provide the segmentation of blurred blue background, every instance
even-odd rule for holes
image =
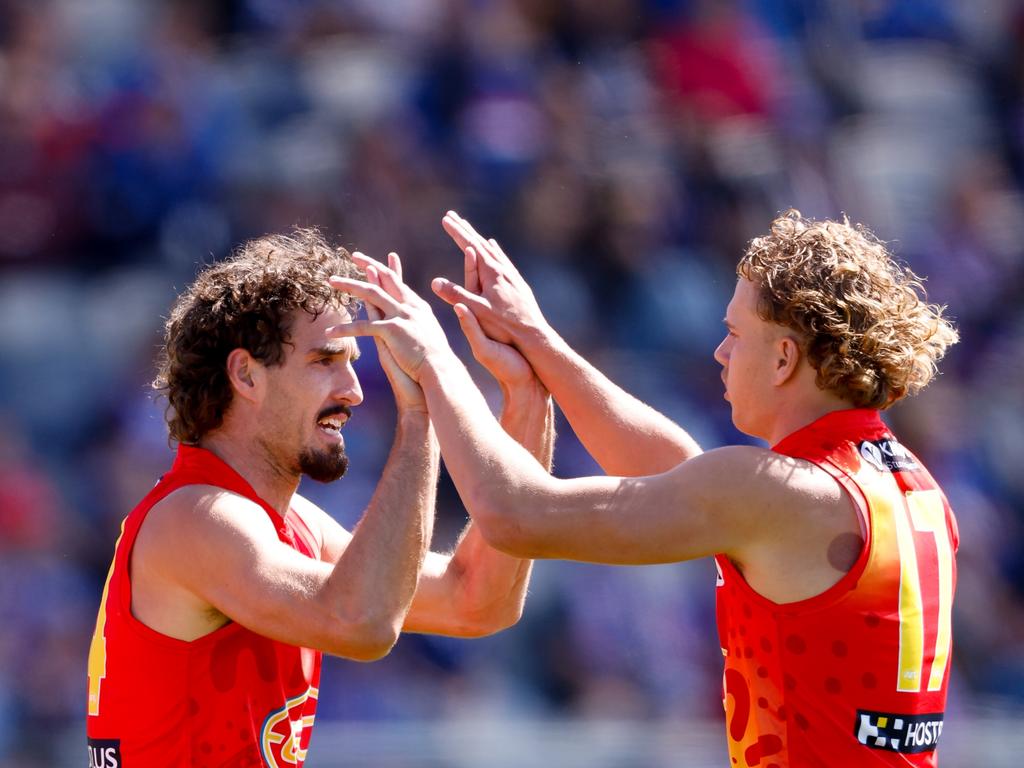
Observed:
[[[379,256],[392,248],[402,254],[410,283],[424,293],[433,275],[461,278],[461,257],[439,227],[444,210],[455,208],[500,241],[526,274],[555,327],[610,376],[687,427],[707,447],[737,441],[712,356],[743,245],[788,206],[814,217],[849,216],[868,225],[927,280],[931,300],[947,304],[963,335],[933,386],[886,417],[941,481],[958,514],[962,540],[945,766],[1018,765],[1024,692],[1024,4],[1014,0],[757,0],[709,2],[678,0],[0,0],[0,767],[84,765],[85,658],[118,524],[171,461],[161,409],[149,391],[163,314],[197,270],[250,236],[313,224],[342,244]],[[406,635],[388,659],[369,665],[327,662],[309,765],[442,766],[571,765],[639,767],[726,764],[711,562],[703,562],[641,569],[540,562],[522,623],[497,637],[471,642]],[[367,396],[346,431],[352,463],[349,476],[331,487],[304,484],[304,491],[350,526],[369,498],[391,441],[394,405],[366,343],[359,371]],[[556,456],[558,475],[592,474],[597,469],[563,423]],[[440,492],[436,549],[451,543],[466,516],[447,482]],[[435,302],[454,342],[462,343],[449,309]]]

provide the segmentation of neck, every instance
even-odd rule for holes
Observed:
[[[288,510],[291,500],[298,488],[300,477],[283,471],[267,452],[258,438],[254,436],[240,436],[227,434],[217,429],[200,440],[200,447],[210,451],[230,466],[250,484],[258,496],[283,516]]]
[[[765,436],[770,446],[774,445],[797,430],[834,411],[850,409],[854,407],[851,403],[818,389],[815,394],[809,397],[795,398],[790,402],[783,404],[775,410],[770,428]]]

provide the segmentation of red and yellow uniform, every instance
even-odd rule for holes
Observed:
[[[784,438],[773,451],[810,461],[834,476],[854,501],[867,533],[864,548],[850,572],[821,595],[794,603],[777,604],[755,593],[726,556],[715,556],[719,571],[717,610],[720,641],[725,659],[724,698],[731,765],[764,768],[898,766],[936,766],[935,749],[942,727],[948,681],[951,644],[951,609],[956,577],[954,556],[959,542],[955,518],[941,490],[915,457],[901,447],[873,409],[836,411]]]
[[[315,540],[298,515],[290,510],[284,518],[259,498],[249,484],[231,468],[207,450],[182,445],[171,470],[125,519],[103,594],[89,656],[89,694],[87,728],[91,768],[138,768],[229,766],[302,767],[308,745],[316,707],[322,654],[271,640],[232,622],[192,642],[170,638],[142,624],[131,614],[131,585],[128,568],[133,544],[147,513],[156,503],[182,486],[201,484],[223,488],[259,503],[274,524],[281,541],[312,559],[320,556]]]

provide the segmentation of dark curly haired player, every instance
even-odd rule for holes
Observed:
[[[329,246],[315,231],[299,230],[289,236],[268,236],[247,243],[230,259],[205,269],[175,303],[166,326],[166,343],[157,384],[167,393],[170,433],[179,446],[175,465],[125,519],[103,595],[89,657],[88,731],[90,764],[95,767],[302,766],[308,746],[318,697],[321,651],[361,660],[377,659],[389,651],[401,630],[476,637],[518,621],[531,564],[491,549],[471,525],[451,555],[427,553],[433,522],[438,453],[421,388],[398,368],[385,348],[378,350],[397,403],[398,426],[391,454],[370,504],[352,534],[296,492],[302,474],[327,483],[342,477],[348,464],[341,430],[363,398],[353,365],[359,353],[353,341],[328,338],[325,329],[350,319],[350,297],[327,286],[329,274],[359,274],[346,250]],[[500,380],[505,397],[502,424],[548,465],[552,440],[550,398],[521,356],[477,333],[468,339],[476,357]]]

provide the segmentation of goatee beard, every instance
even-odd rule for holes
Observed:
[[[302,451],[299,456],[299,467],[301,472],[315,481],[322,483],[330,483],[339,479],[346,473],[349,461],[343,446],[339,446],[335,451],[317,451],[307,448]]]

